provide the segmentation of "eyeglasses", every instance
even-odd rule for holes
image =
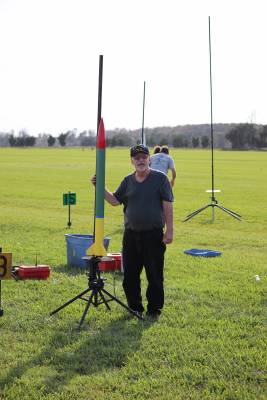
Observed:
[[[136,161],[143,159],[147,159],[148,157],[148,155],[147,154],[143,154],[141,153],[137,155],[132,158]]]

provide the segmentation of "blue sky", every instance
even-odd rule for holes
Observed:
[[[211,16],[212,67],[213,85],[213,123],[248,122],[267,123],[266,102],[267,85],[266,80],[267,62],[266,49],[267,27],[265,17],[264,1],[256,0],[252,1],[142,0],[0,0],[0,131],[26,129],[31,135],[46,132],[56,134],[74,128],[79,130],[96,128],[97,108],[98,63],[100,54],[104,54],[103,95],[102,115],[107,129],[122,128],[135,129],[141,127],[143,86],[146,80],[145,126],[151,127],[158,126],[209,123],[210,117],[208,22],[208,16]]]

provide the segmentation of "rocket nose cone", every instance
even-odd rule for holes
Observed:
[[[99,125],[97,139],[96,147],[99,148],[104,148],[106,147],[105,138],[105,131],[104,122],[102,118],[101,119]]]

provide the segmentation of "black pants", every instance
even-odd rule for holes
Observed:
[[[124,231],[123,242],[123,262],[124,274],[123,287],[125,292],[129,307],[137,311],[144,311],[141,294],[141,283],[140,276],[144,266],[148,282],[146,294],[148,304],[147,307],[148,312],[154,312],[162,309],[164,302],[163,274],[164,260],[164,254],[167,246],[162,242],[163,236],[163,229],[156,229],[151,231],[137,232],[128,229]]]

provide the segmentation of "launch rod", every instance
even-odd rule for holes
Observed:
[[[103,55],[100,55],[99,58],[99,72],[98,91],[98,104],[97,123],[97,135],[101,118],[102,114],[102,89],[103,71]]]
[[[99,67],[98,86],[98,101],[97,120],[97,126],[96,135],[98,135],[99,130],[99,126],[102,114],[102,91],[103,71],[103,55],[100,55],[99,58]],[[96,225],[95,227],[96,217],[96,187],[95,189],[95,197],[94,216],[94,228],[93,235],[95,239],[95,233]],[[97,157],[96,159],[96,172],[97,170]],[[97,137],[96,139],[96,144],[97,142]]]
[[[212,87],[212,76],[211,57],[211,37],[210,20],[210,16],[208,17],[209,29],[209,55],[210,75],[210,106],[211,120],[211,124],[210,128],[211,132],[211,165],[212,185],[212,200],[215,200],[214,193],[214,150],[213,131],[213,106]]]
[[[144,135],[144,121],[145,105],[145,94],[146,82],[144,81],[143,98],[143,104],[142,121],[142,126],[141,139],[141,143],[145,145],[146,145],[146,143]]]

